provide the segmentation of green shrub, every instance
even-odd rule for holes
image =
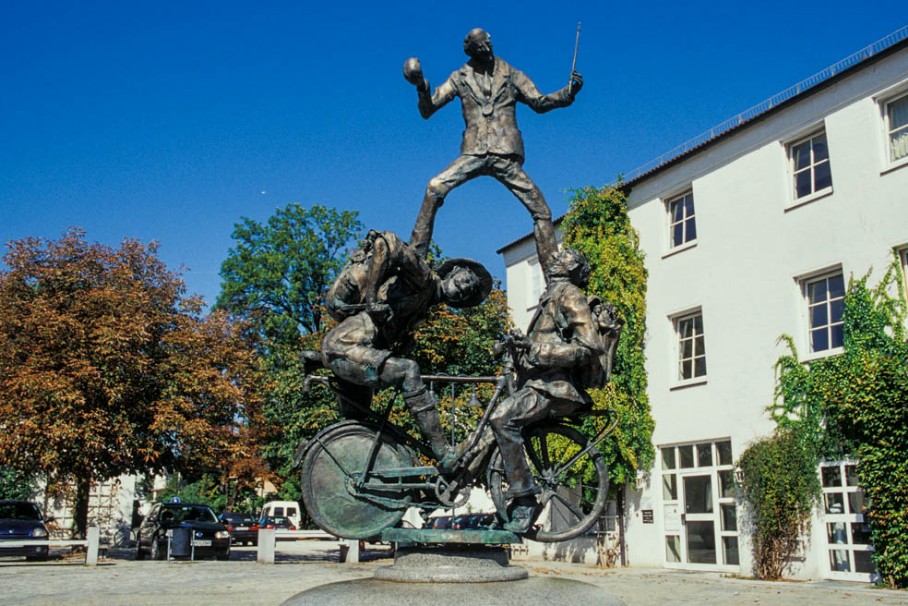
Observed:
[[[821,491],[816,471],[816,456],[804,443],[803,438],[793,431],[779,431],[772,436],[753,443],[742,453],[737,463],[743,474],[743,483],[738,487],[746,503],[753,547],[755,577],[770,580],[782,578],[790,566],[792,557],[798,551],[800,538],[809,530],[811,513]]]

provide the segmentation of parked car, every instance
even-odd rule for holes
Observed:
[[[268,517],[264,517],[259,520],[259,526],[263,529],[274,529],[276,534],[276,538],[280,538],[280,534],[284,532],[297,530],[297,528],[288,517],[270,516]]]
[[[439,516],[430,519],[429,523],[427,524],[427,528],[431,529],[446,530],[451,528],[453,519],[452,516],[445,515],[443,516]]]
[[[487,529],[493,527],[496,522],[496,518],[495,514],[483,513],[485,514],[466,514],[455,517],[451,524],[451,528],[456,530],[475,529]]]
[[[190,533],[193,558],[214,556],[219,560],[225,560],[229,558],[231,540],[230,534],[224,525],[218,521],[217,517],[211,508],[204,505],[178,502],[156,504],[138,529],[136,559],[144,559],[147,553],[153,559],[166,559],[168,552],[168,530],[187,529]]]
[[[45,519],[37,505],[28,501],[10,500],[0,500],[0,556],[24,556],[28,560],[46,560],[48,556],[48,546],[44,545],[16,547],[3,547],[3,541],[42,540],[47,541],[48,533],[45,523],[50,521],[50,518]]]
[[[231,537],[233,543],[242,544],[257,545],[259,526],[258,520],[251,514],[228,512],[224,512],[219,515],[219,521],[224,524]]]
[[[264,504],[258,518],[273,517],[285,517],[289,518],[292,524],[298,528],[301,526],[300,504],[295,501],[271,501]]]

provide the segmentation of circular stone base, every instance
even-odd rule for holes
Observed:
[[[397,550],[393,566],[379,568],[374,575],[377,580],[410,583],[480,583],[514,581],[528,578],[528,573],[524,568],[508,566],[508,552],[502,547],[463,547],[447,546],[443,548],[405,548]]]
[[[535,577],[519,581],[480,583],[404,583],[365,579],[327,584],[300,593],[284,602],[282,606],[348,606],[352,604],[363,604],[403,606],[463,606],[471,604],[481,604],[485,606],[525,606],[539,604],[581,604],[585,606],[626,606],[624,602],[601,588],[577,581],[548,577]]]

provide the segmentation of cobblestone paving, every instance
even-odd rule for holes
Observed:
[[[254,548],[235,548],[228,562],[207,561],[177,562],[134,561],[130,552],[113,552],[95,569],[85,567],[79,560],[63,559],[37,564],[10,559],[0,559],[0,604],[5,605],[181,605],[276,605],[300,592],[323,584],[371,577],[377,567],[391,564],[390,553],[387,549],[368,549],[360,564],[338,564],[338,543],[325,541],[278,543],[278,562],[274,565],[256,564]],[[908,605],[908,592],[879,589],[865,584],[837,582],[793,582],[773,583],[726,577],[716,574],[633,568],[604,570],[589,566],[554,562],[529,561],[518,563],[530,571],[531,577],[557,576],[591,584],[620,597],[630,606],[707,605],[875,606]]]

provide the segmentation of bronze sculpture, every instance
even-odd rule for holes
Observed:
[[[322,343],[322,361],[341,380],[349,384],[347,391],[354,398],[371,397],[369,390],[379,387],[400,386],[407,405],[438,458],[443,460],[451,450],[443,434],[435,405],[420,377],[420,370],[417,363],[399,354],[407,350],[415,327],[424,320],[431,306],[442,303],[455,307],[469,307],[479,304],[489,295],[493,279],[481,264],[465,259],[448,260],[434,272],[412,246],[405,243],[391,232],[379,232],[372,230],[367,236],[362,249],[355,252],[328,292],[325,302],[330,314],[340,323],[326,335]]]
[[[592,411],[586,388],[603,386],[610,374],[611,359],[620,329],[611,307],[582,293],[590,267],[579,253],[569,249],[556,254],[549,266],[549,283],[526,338],[514,330],[499,349],[504,361],[502,373],[493,377],[420,376],[417,364],[400,356],[395,339],[408,340],[407,322],[394,324],[390,319],[420,319],[429,305],[452,296],[443,294],[449,287],[459,305],[479,303],[488,293],[488,282],[478,269],[461,285],[441,286],[459,271],[440,268],[435,277],[415,251],[388,232],[371,232],[362,251],[355,254],[331,291],[328,307],[341,322],[324,340],[319,360],[335,373],[333,378],[308,377],[332,389],[347,420],[328,427],[304,445],[297,456],[302,465],[302,493],[310,516],[322,529],[345,538],[393,537],[384,540],[505,544],[524,535],[543,542],[562,541],[578,536],[597,523],[605,507],[609,482],[606,465],[596,446],[616,428],[617,416],[613,411]],[[496,386],[474,431],[453,449],[439,433],[438,413],[424,384],[431,381],[467,385],[490,383]],[[488,489],[504,527],[470,531],[390,531],[412,505],[425,509],[463,507],[477,482]],[[391,405],[378,412],[371,409],[371,389],[385,385],[398,385],[430,444],[420,443],[390,419]],[[582,415],[608,416],[611,421],[591,440],[576,425]],[[414,274],[429,276],[424,286],[412,287]],[[369,275],[380,276],[381,286],[376,289],[369,284]],[[439,460],[434,466],[420,463],[420,455]]]
[[[558,252],[550,210],[541,192],[523,170],[524,149],[515,113],[518,100],[540,113],[571,104],[584,81],[573,68],[567,88],[544,96],[524,74],[494,56],[489,35],[478,27],[467,34],[463,48],[471,59],[432,93],[417,58],[406,61],[403,74],[417,88],[420,114],[425,118],[459,96],[466,125],[460,157],[429,182],[409,244],[390,232],[370,231],[327,293],[326,307],[338,324],[323,340],[320,352],[305,352],[306,361],[329,368],[334,377],[308,375],[306,385],[314,381],[332,389],[347,420],[325,428],[298,450],[297,462],[302,464],[301,488],[309,515],[324,530],[345,538],[392,537],[385,540],[503,544],[517,540],[520,534],[542,541],[563,541],[580,535],[596,524],[605,508],[609,482],[606,465],[596,446],[617,427],[615,411],[593,409],[587,389],[606,385],[621,326],[612,307],[582,293],[589,277],[589,265],[581,253],[570,249]],[[434,270],[425,261],[438,208],[452,189],[480,175],[490,175],[507,186],[532,214],[537,252],[547,285],[526,336],[513,330],[501,345],[502,371],[492,377],[423,375],[416,362],[407,357],[414,330],[436,303],[462,308],[480,304],[489,294],[493,279],[480,264],[464,259],[450,260]],[[464,506],[477,483],[488,489],[504,528],[478,531],[391,530],[413,504],[426,511]],[[455,447],[445,439],[432,391],[426,388],[440,381],[451,385],[452,426],[456,383],[475,391],[476,384],[492,384],[495,388],[471,434]],[[429,443],[421,442],[392,419],[393,401],[379,411],[371,409],[374,389],[395,386]],[[609,419],[592,440],[575,424],[585,414]]]
[[[428,184],[411,240],[420,243],[416,246],[421,254],[425,254],[433,231],[435,216],[449,191],[481,175],[492,176],[506,186],[523,204],[532,215],[538,256],[543,268],[558,249],[550,209],[541,192],[522,168],[524,153],[522,137],[516,121],[516,102],[524,103],[539,114],[571,105],[584,83],[580,74],[573,70],[569,85],[554,93],[543,95],[526,75],[494,55],[489,34],[479,27],[468,32],[464,42],[464,51],[471,59],[431,93],[429,83],[423,75],[419,59],[411,58],[404,64],[404,77],[417,88],[419,112],[425,120],[456,97],[460,98],[465,126],[460,156]]]
[[[593,403],[586,389],[593,387],[601,388],[608,380],[611,370],[611,361],[620,330],[613,308],[587,296],[581,290],[589,281],[590,268],[586,258],[576,250],[566,249],[557,253],[547,268],[548,285],[540,299],[539,306],[530,323],[526,337],[515,333],[519,351],[517,389],[496,408],[489,420],[501,453],[509,488],[504,498],[514,499],[509,522],[504,525],[504,529],[520,534],[526,533],[535,519],[538,504],[535,496],[542,490],[533,477],[524,452],[523,429],[530,424],[552,417],[564,417],[590,412]]]

